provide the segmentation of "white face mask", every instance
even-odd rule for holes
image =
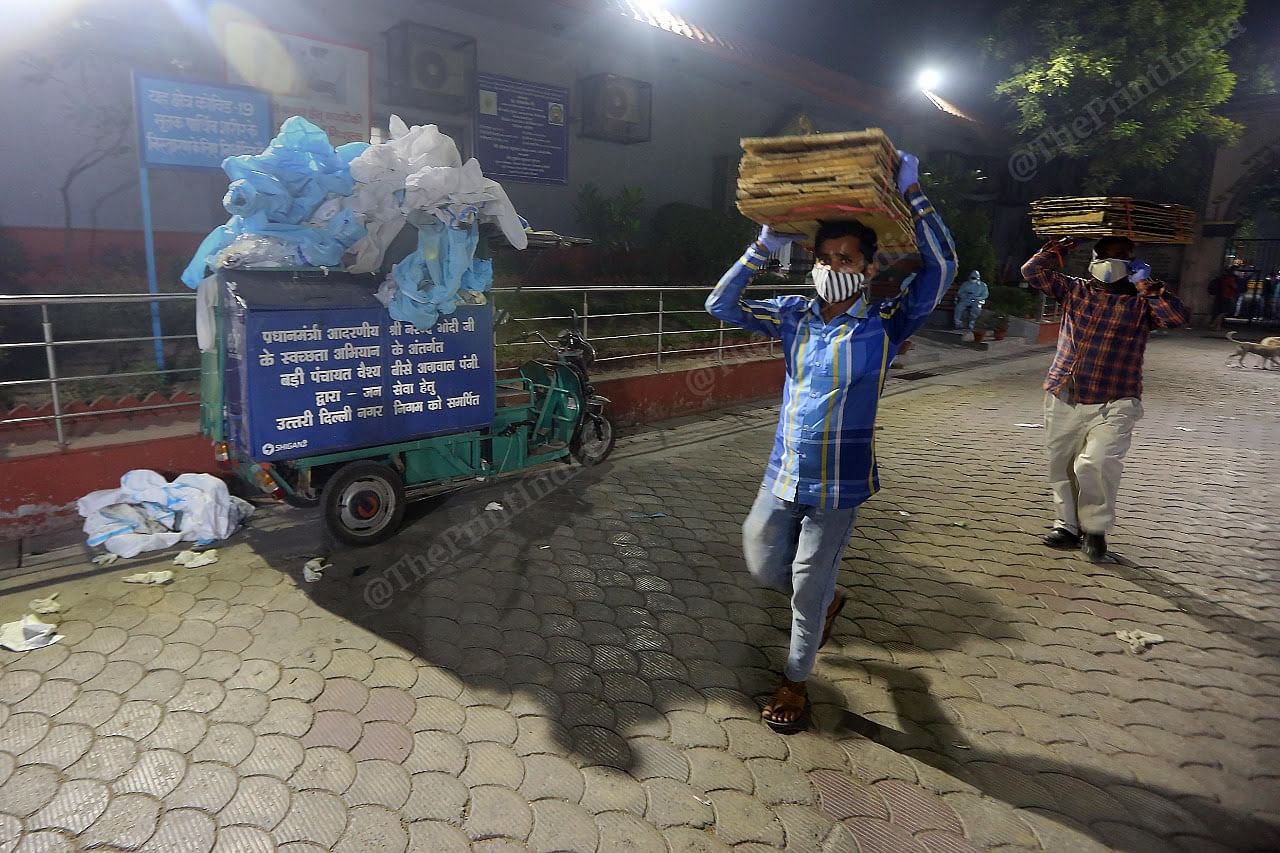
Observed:
[[[822,265],[814,265],[812,272],[813,282],[819,296],[828,304],[835,304],[852,298],[857,295],[865,280],[865,275],[858,273],[837,273],[830,268]]]
[[[1127,278],[1129,274],[1129,262],[1122,259],[1099,259],[1095,254],[1089,266],[1089,273],[1097,281],[1108,284]]]

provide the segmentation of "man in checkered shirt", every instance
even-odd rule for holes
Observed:
[[[1063,317],[1055,358],[1045,383],[1046,448],[1056,517],[1053,531],[1043,539],[1046,545],[1057,548],[1081,548],[1090,560],[1098,563],[1108,554],[1105,535],[1115,522],[1115,504],[1125,457],[1131,443],[1133,426],[1142,416],[1142,368],[1148,336],[1152,329],[1181,327],[1189,321],[1189,311],[1161,282],[1151,277],[1151,266],[1134,258],[1134,243],[1125,237],[1104,237],[1094,246],[1088,279],[1069,276],[1059,270],[1075,243],[1073,237],[1052,240],[1022,266],[1022,274],[1032,287],[1061,304]]]

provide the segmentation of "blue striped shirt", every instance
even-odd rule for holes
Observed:
[[[754,246],[724,275],[706,302],[708,312],[722,321],[781,341],[786,367],[786,381],[778,428],[764,483],[780,499],[827,508],[857,507],[880,489],[875,458],[874,430],[878,401],[890,365],[900,345],[925,323],[956,274],[956,257],[951,235],[926,197],[917,190],[908,194],[922,268],[904,280],[900,292],[891,299],[869,302],[864,294],[848,311],[825,323],[818,298],[785,296],[764,300],[742,299],[743,290],[765,261]]]

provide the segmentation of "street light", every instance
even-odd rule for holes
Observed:
[[[669,14],[666,8],[663,0],[636,0],[635,5],[644,13],[652,17],[656,17]]]
[[[923,90],[935,90],[942,81],[942,75],[940,71],[934,68],[927,68],[920,71],[917,77],[917,85]]]

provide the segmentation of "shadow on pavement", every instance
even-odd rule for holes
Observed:
[[[668,742],[673,712],[682,710],[737,722],[745,737],[773,738],[759,722],[760,700],[774,688],[786,650],[790,608],[784,596],[754,587],[741,564],[739,524],[757,485],[710,466],[696,489],[676,481],[660,458],[622,467],[566,468],[557,476],[530,474],[419,505],[400,536],[378,547],[332,552],[333,567],[318,584],[298,583],[316,603],[351,626],[333,626],[335,646],[347,631],[367,631],[421,658],[418,694],[507,709],[520,723],[515,751],[531,744],[579,763],[643,776],[650,769],[689,766],[691,752]],[[923,676],[903,665],[896,655],[956,650],[1018,635],[996,597],[931,567],[868,564],[839,630],[861,635],[869,657],[847,664],[889,684],[902,732],[849,711],[846,698],[826,681],[840,678],[841,657],[824,654],[813,689],[815,702],[836,711],[835,724],[822,733],[837,739],[859,734],[943,771],[997,799],[1031,810],[1124,851],[1141,849],[1127,838],[1129,812],[1148,811],[1138,823],[1150,834],[1212,837],[1242,850],[1274,848],[1280,841],[1275,827],[1211,802],[1061,761],[989,747],[951,724]],[[275,567],[297,577],[307,556],[323,546],[316,524],[249,532],[250,543]],[[937,615],[967,622],[967,635],[901,616],[945,595]],[[281,659],[318,643],[302,633],[282,640]],[[505,505],[501,513],[482,510],[492,500]]]
[[[774,677],[754,640],[765,630],[785,644],[770,615],[742,588],[745,574],[725,569],[698,532],[688,529],[673,513],[651,518],[652,510],[668,499],[638,492],[652,473],[622,483],[609,464],[592,469],[573,467],[501,481],[415,507],[401,534],[383,545],[360,549],[334,548],[323,580],[313,584],[301,583],[301,565],[323,549],[318,522],[277,531],[251,531],[250,544],[269,562],[298,579],[300,588],[324,610],[421,658],[422,676],[440,696],[470,705],[485,704],[507,709],[545,741],[545,748],[587,765],[627,771],[685,760],[678,747],[645,735],[666,736],[666,714],[680,709],[704,714],[713,703],[720,718],[758,719],[758,705],[751,695],[771,687]],[[279,649],[282,658],[316,642],[301,636]],[[346,626],[335,626],[334,645],[341,643]],[[503,504],[504,511],[485,512],[491,500]]]
[[[1027,809],[1126,853],[1176,849],[1168,837],[1186,836],[1187,849],[1204,848],[1207,838],[1236,851],[1269,851],[1280,849],[1280,826],[1230,810],[1212,800],[1110,774],[1094,767],[1080,767],[1042,755],[1020,754],[1007,748],[989,748],[949,722],[945,710],[930,696],[926,680],[913,671],[871,662],[861,665],[889,684],[896,703],[899,697],[926,698],[924,705],[899,708],[906,732],[887,727],[846,710],[831,733],[836,736],[860,735],[929,765],[979,789],[983,793],[1017,808]]]
[[[1137,563],[1112,552],[1112,562],[1107,564],[1117,576],[1138,586],[1148,593],[1177,605],[1203,626],[1206,632],[1223,632],[1248,647],[1256,657],[1280,657],[1280,636],[1250,620],[1207,598],[1193,588],[1175,582],[1160,571]]]

